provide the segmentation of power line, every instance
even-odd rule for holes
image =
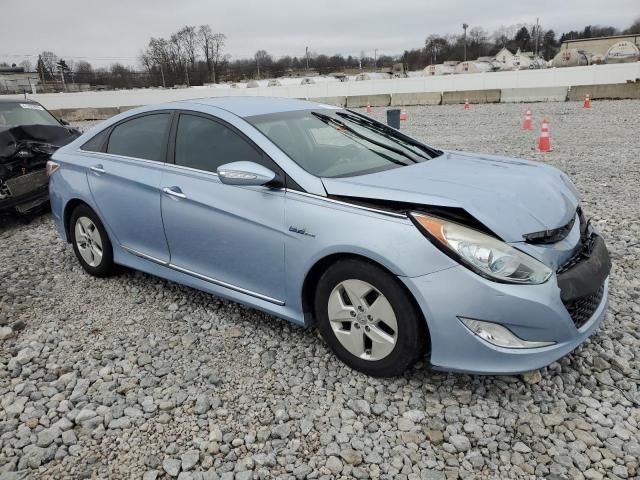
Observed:
[[[56,56],[60,58],[73,59],[99,60],[138,60],[138,57],[104,57],[82,56],[60,55],[56,54]],[[0,57],[25,58],[23,57],[33,58],[37,58],[41,54],[10,54],[0,53]]]

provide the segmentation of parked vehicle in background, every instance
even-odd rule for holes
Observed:
[[[58,151],[49,163],[52,212],[62,237],[71,243],[81,266],[93,276],[111,275],[118,263],[243,303],[302,325],[316,326],[338,357],[355,369],[376,376],[399,375],[427,352],[434,369],[491,374],[516,373],[540,368],[570,352],[595,332],[606,313],[610,261],[604,241],[583,213],[576,188],[565,174],[545,164],[496,156],[438,150],[360,113],[309,101],[257,97],[234,97],[193,100],[139,108],[116,116]]]
[[[0,99],[0,211],[8,211],[15,210],[24,213],[46,202],[48,197],[46,163],[58,148],[76,139],[81,133],[77,130],[67,126],[58,120],[39,103],[29,100],[14,100]]]

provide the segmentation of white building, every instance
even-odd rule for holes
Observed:
[[[511,66],[513,61],[514,54],[509,50],[505,46],[494,56],[494,60],[499,63],[506,67],[507,65]],[[503,68],[506,69],[508,68]]]

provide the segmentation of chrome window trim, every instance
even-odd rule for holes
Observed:
[[[128,252],[141,258],[145,259],[188,275],[208,282],[232,290],[281,306],[285,306],[285,302],[232,284],[212,278],[179,266],[169,262],[166,262],[123,245],[122,248]]]
[[[115,159],[126,160],[131,160],[144,163],[160,166],[165,166],[167,162],[155,160],[150,160],[136,157],[132,157],[121,155],[114,154],[103,152],[94,152],[78,149],[76,152],[82,155],[88,155],[100,157],[106,157]]]
[[[210,175],[215,177],[219,177],[217,173],[209,171],[197,169],[190,167],[179,165],[172,163],[165,163],[164,165],[167,167],[180,169],[198,173]]]
[[[101,152],[94,152],[78,149],[77,153],[84,155],[90,155],[100,157],[104,156],[115,159],[134,161],[165,167],[170,167],[213,176],[217,178],[218,174],[214,172],[196,169],[171,163],[161,161],[144,159],[140,158]]]
[[[296,190],[286,189],[285,190],[286,193],[292,193],[307,197],[322,200],[331,203],[346,206],[375,213],[377,213],[389,216],[396,218],[400,218],[407,219],[408,217],[403,214],[367,207],[333,199],[327,197],[306,192],[301,192]]]

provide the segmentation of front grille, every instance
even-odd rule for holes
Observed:
[[[577,328],[581,328],[590,319],[602,300],[606,286],[602,284],[598,291],[592,294],[569,301],[565,302],[565,306]]]
[[[584,252],[584,248],[581,248],[570,258],[557,270],[557,274],[563,273],[573,268],[585,258]]]
[[[6,180],[5,183],[12,195],[17,196],[23,195],[33,191],[47,184],[48,179],[46,174],[46,170],[43,168],[27,174]]]

